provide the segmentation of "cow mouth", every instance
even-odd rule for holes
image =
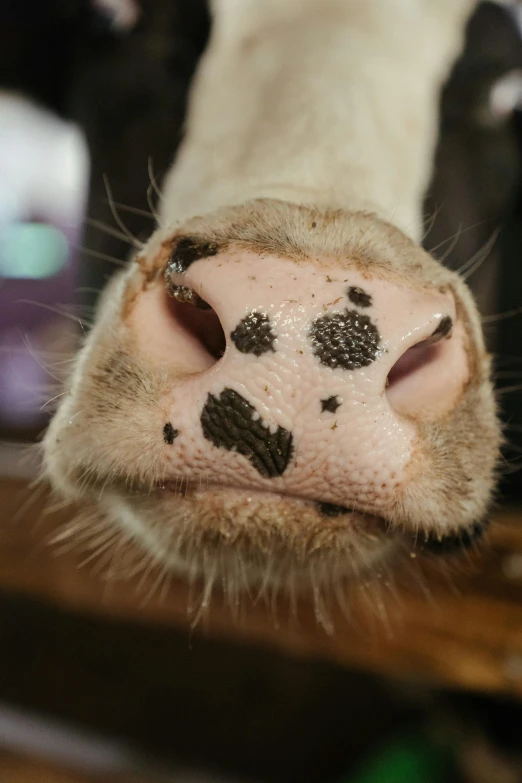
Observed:
[[[369,526],[379,524],[382,528],[386,528],[390,525],[383,517],[367,511],[341,505],[322,499],[312,500],[301,496],[283,492],[276,492],[223,484],[198,482],[186,477],[181,477],[177,480],[170,480],[157,483],[155,490],[157,495],[164,493],[170,493],[177,498],[192,498],[196,500],[208,494],[233,496],[235,500],[242,501],[246,504],[254,503],[262,503],[275,507],[279,505],[302,505],[307,508],[314,508],[320,515],[331,519],[336,518],[349,524],[350,519],[366,519]]]
[[[341,514],[333,503],[320,510],[316,503],[271,492],[220,487],[180,489],[175,482],[166,482],[151,493],[123,497],[118,494],[104,500],[105,514],[128,536],[131,530],[133,541],[147,551],[161,568],[183,578],[204,578],[209,568],[227,585],[239,567],[246,590],[269,582],[281,585],[291,582],[306,592],[318,568],[327,583],[358,580],[364,575],[369,577],[375,568],[400,546],[401,535],[396,531],[390,531],[384,519],[351,509]]]
[[[308,595],[323,591],[325,596],[343,585],[378,583],[391,567],[404,557],[409,565],[416,552],[440,555],[456,553],[474,544],[483,529],[476,526],[471,530],[438,539],[422,535],[414,536],[387,523],[385,519],[352,509],[340,514],[332,503],[320,510],[317,503],[276,493],[219,486],[200,488],[186,482],[184,488],[174,482],[164,482],[151,492],[124,496],[117,492],[104,498],[102,510],[105,520],[119,530],[136,551],[136,561],[149,563],[163,573],[209,585],[221,585],[225,593],[256,595],[268,588],[283,592],[296,590],[295,595]]]
[[[180,499],[190,499],[195,503],[208,501],[209,497],[215,499],[217,509],[231,503],[236,507],[240,504],[247,509],[251,506],[254,511],[261,506],[271,509],[273,514],[281,513],[281,524],[284,525],[288,516],[294,518],[303,510],[309,515],[314,512],[318,524],[336,531],[341,535],[345,532],[370,538],[375,540],[400,539],[411,549],[437,555],[446,555],[468,550],[481,540],[488,527],[488,518],[484,519],[471,525],[441,534],[427,530],[422,533],[414,533],[400,529],[384,517],[361,509],[345,507],[322,500],[311,501],[300,496],[283,493],[216,485],[199,486],[187,480],[178,482],[168,481],[157,485],[156,495],[169,493]]]

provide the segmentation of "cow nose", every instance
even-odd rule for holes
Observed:
[[[443,415],[454,406],[467,381],[466,335],[450,290],[419,288],[369,275],[354,264],[325,259],[316,263],[259,255],[250,251],[213,252],[209,247],[207,255],[184,263],[175,257],[167,262],[163,279],[144,289],[135,300],[130,326],[143,358],[168,372],[171,386],[163,405],[166,421],[176,438],[165,458],[174,472],[204,472],[206,481],[285,492],[321,501],[374,508],[404,477],[414,456],[418,424]]]

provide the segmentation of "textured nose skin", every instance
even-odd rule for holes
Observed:
[[[378,513],[396,499],[400,487],[410,473],[424,468],[414,455],[419,422],[444,413],[457,399],[467,379],[464,330],[457,318],[452,292],[411,287],[369,276],[355,265],[340,269],[330,262],[310,264],[239,251],[213,254],[186,264],[168,264],[165,277],[166,290],[156,284],[139,295],[131,314],[131,325],[142,353],[169,373],[172,389],[162,403],[169,429],[177,434],[165,447],[165,476],[196,475],[207,486],[226,486],[279,493]],[[223,347],[212,356],[208,348],[217,329],[224,335]],[[195,314],[190,328],[178,317],[180,308]]]

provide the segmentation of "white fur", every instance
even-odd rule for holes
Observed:
[[[438,123],[438,92],[461,46],[465,20],[475,4],[473,0],[213,0],[214,25],[211,39],[194,84],[184,143],[166,181],[161,217],[167,223],[260,197],[274,197],[296,203],[372,210],[418,241],[422,233],[421,204],[430,176]]]

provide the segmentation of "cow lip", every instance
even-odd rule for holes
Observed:
[[[235,493],[246,496],[254,496],[259,498],[264,496],[268,499],[272,499],[280,501],[296,501],[309,504],[318,504],[327,501],[319,500],[314,500],[285,492],[249,487],[241,487],[233,484],[219,483],[207,483],[203,484],[195,481],[191,481],[188,477],[178,481],[169,481],[159,482],[156,486],[156,491],[168,491],[180,497],[188,497],[197,493],[216,492],[222,491]]]
[[[296,501],[311,506],[319,507],[321,505],[343,508],[342,504],[333,504],[330,500],[318,499],[311,500],[310,498],[283,492],[277,492],[254,488],[239,487],[231,484],[208,484],[202,485],[187,478],[180,481],[170,481],[158,482],[156,486],[156,492],[169,492],[181,498],[189,497],[195,494],[202,494],[208,492],[231,492],[245,497],[245,499],[266,497],[269,502],[289,502]],[[377,521],[386,526],[388,523],[386,519],[380,515],[361,509],[350,506],[346,507],[346,513],[338,515],[344,518],[348,518],[352,516],[364,517],[370,521]],[[329,514],[325,514],[325,519],[329,518]]]

